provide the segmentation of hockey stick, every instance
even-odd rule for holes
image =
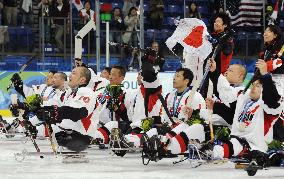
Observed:
[[[53,132],[52,129],[51,124],[46,122],[45,125],[45,126],[47,129],[48,136],[50,143],[52,149],[55,156],[57,153],[56,146],[53,140],[53,135],[52,137]]]
[[[38,153],[40,152],[40,149],[37,144],[30,131],[29,132],[29,127],[27,123],[27,111],[25,111],[21,109],[19,111],[19,117],[20,121],[23,121],[24,123],[25,130],[27,130],[28,135],[32,142],[35,148]]]
[[[18,73],[20,75],[31,62],[36,58],[37,54],[35,55],[33,55],[20,69]],[[12,81],[8,86],[7,89],[8,92],[9,90],[13,85]]]
[[[210,139],[213,143],[214,139],[214,134],[212,121],[212,117],[213,109],[209,109],[209,121],[210,135]],[[207,98],[211,99],[213,94],[213,84],[211,80],[209,80],[209,84],[207,94]]]
[[[158,94],[158,97],[161,102],[164,109],[168,117],[174,126],[175,124],[176,126],[176,123],[172,117],[171,116],[168,109],[165,101],[162,95],[160,94]]]
[[[256,81],[259,77],[260,76],[260,72],[259,69],[255,69],[254,75],[253,76],[248,83],[245,88],[243,92],[244,93],[246,92],[252,83]],[[277,56],[272,58],[272,60],[279,58],[283,55],[284,51],[284,44],[281,49],[277,55]],[[263,59],[266,61],[269,59]]]

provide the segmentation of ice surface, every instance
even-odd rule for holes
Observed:
[[[68,178],[76,179],[95,178],[139,178],[143,179],[148,178],[154,178],[158,179],[167,178],[183,178],[202,179],[207,178],[216,179],[221,178],[230,179],[251,178],[242,170],[235,170],[233,163],[203,165],[198,168],[190,168],[188,161],[174,165],[171,163],[179,159],[166,159],[156,162],[151,162],[146,166],[142,165],[141,154],[137,153],[129,153],[122,157],[111,155],[109,150],[101,150],[93,148],[87,150],[90,161],[89,163],[71,164],[66,164],[62,163],[62,156],[47,155],[42,159],[38,156],[28,156],[24,161],[20,162],[16,161],[14,157],[14,153],[21,152],[24,148],[31,152],[36,152],[32,144],[29,140],[25,145],[19,141],[6,141],[3,137],[0,141],[0,179],[13,178],[15,179],[26,178],[44,179],[49,178],[55,179]],[[255,178],[284,178],[284,168],[282,169],[275,169],[258,171]],[[51,152],[48,140],[37,140],[42,152]]]
[[[241,179],[262,178],[260,179],[271,178],[284,179],[284,168],[265,170],[258,171],[255,177],[251,177],[247,176],[246,172],[242,170],[236,170],[233,163],[215,164],[204,165],[197,168],[190,168],[189,161],[173,165],[172,162],[179,160],[178,158],[172,159],[163,159],[157,162],[151,162],[146,166],[142,165],[141,153],[127,153],[124,157],[120,157],[110,154],[110,150],[102,150],[95,148],[87,149],[89,161],[91,162],[87,163],[66,164],[62,163],[62,156],[46,155],[42,160],[39,155],[35,156],[27,156],[25,160],[21,162],[15,160],[14,154],[22,152],[25,148],[29,152],[36,152],[31,142],[29,140],[25,145],[20,141],[14,141],[22,136],[17,136],[10,141],[9,141],[2,135],[0,135],[0,179],[31,179],[86,179],[107,178],[126,179],[124,178],[143,179],[151,178],[160,179],[168,179],[172,178],[177,179],[181,178],[194,179]],[[49,141],[47,140],[36,140],[42,152],[52,152]],[[7,122],[11,122],[14,118],[6,118]]]

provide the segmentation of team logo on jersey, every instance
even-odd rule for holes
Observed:
[[[243,127],[248,127],[250,124],[253,118],[255,113],[259,107],[259,105],[255,106],[252,110],[245,111],[247,112],[243,111],[241,111],[243,112],[239,115],[238,120],[241,124],[242,122]]]

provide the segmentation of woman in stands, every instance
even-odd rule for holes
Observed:
[[[266,29],[263,36],[264,38],[264,52],[260,54],[260,58],[265,60],[267,64],[268,71],[274,74],[284,74],[284,66],[282,65],[283,57],[283,51],[282,54],[281,54],[278,55],[279,51],[281,53],[280,50],[283,45],[283,41],[281,29],[277,26],[275,25],[271,25],[266,28]]]
[[[201,15],[198,11],[198,7],[196,3],[195,2],[191,2],[189,5],[189,11],[187,15],[187,18],[196,18],[201,19]]]
[[[282,32],[280,28],[275,25],[271,25],[266,28],[266,29],[263,36],[264,38],[264,50],[265,51],[260,54],[260,59],[264,59],[266,61],[267,65],[267,71],[275,75],[276,74],[284,74],[284,67],[282,63],[283,59],[284,59],[283,54],[284,53],[280,51],[283,45],[283,41]],[[284,128],[284,124],[281,118],[279,118],[273,127],[274,134],[274,139],[284,142],[284,132],[283,134]],[[282,93],[281,95],[281,91],[279,91],[280,95],[284,96],[283,91],[282,89]],[[278,79],[280,80],[280,84],[283,80],[282,78]],[[277,83],[276,79],[274,77],[275,82]]]

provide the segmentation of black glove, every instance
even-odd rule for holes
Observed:
[[[88,115],[88,111],[85,107],[79,108],[75,108],[67,106],[58,107],[56,106],[45,106],[36,111],[36,114],[39,120],[44,121],[51,124],[54,123],[61,123],[63,119],[69,119],[75,122],[77,122],[77,121],[87,117]]]
[[[23,90],[23,82],[21,78],[18,73],[15,73],[10,80],[11,80],[12,83],[16,91],[20,94],[25,98],[25,96]]]
[[[12,105],[13,104],[9,105],[9,109],[11,112],[13,117],[18,117],[19,115],[19,110],[18,106]]]
[[[42,107],[36,111],[36,115],[40,121],[44,121],[51,124],[59,123],[63,120],[61,118],[61,121],[58,117],[58,107],[56,106],[46,106]]]

